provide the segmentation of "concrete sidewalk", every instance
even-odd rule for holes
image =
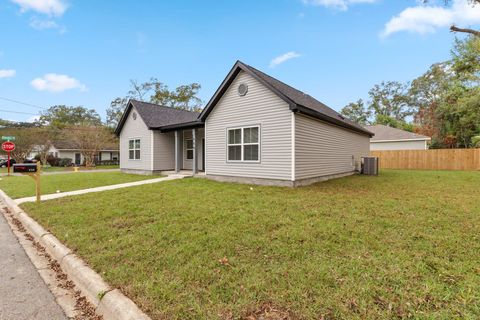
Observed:
[[[69,196],[85,194],[94,192],[98,192],[123,188],[142,185],[155,183],[172,180],[181,179],[189,176],[190,175],[176,174],[172,174],[167,177],[157,178],[152,179],[133,182],[104,186],[86,189],[72,191],[53,194],[46,195],[42,195],[41,198],[42,201],[55,199]],[[35,202],[37,197],[33,196],[34,197],[29,197],[21,198],[14,200],[16,204],[19,204],[27,202]]]
[[[2,320],[35,319],[41,320],[60,319],[67,319],[63,311],[55,301],[54,297],[21,246],[16,237],[12,232],[2,213],[0,213],[0,318]]]

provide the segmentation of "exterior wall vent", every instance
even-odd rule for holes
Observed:
[[[238,86],[238,92],[239,96],[245,96],[247,94],[248,90],[248,85],[244,83],[243,83]]]

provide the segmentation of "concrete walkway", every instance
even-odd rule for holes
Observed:
[[[30,319],[46,320],[55,319],[67,319],[63,311],[55,301],[54,297],[28,257],[10,228],[2,213],[0,213],[0,320],[7,320]]]
[[[167,177],[157,178],[152,179],[133,182],[104,186],[86,189],[72,191],[53,194],[46,195],[42,195],[41,198],[42,201],[55,199],[69,196],[85,194],[94,192],[98,192],[123,188],[142,185],[155,183],[172,180],[181,179],[192,175],[176,174],[172,174]],[[36,202],[36,196],[31,197],[21,198],[14,200],[17,204],[28,202]]]

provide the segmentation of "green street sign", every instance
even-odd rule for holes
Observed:
[[[2,140],[13,141],[15,141],[15,137],[13,136],[2,136]]]

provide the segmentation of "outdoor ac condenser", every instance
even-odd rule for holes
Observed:
[[[362,157],[362,174],[367,175],[378,175],[379,158],[377,157]]]

